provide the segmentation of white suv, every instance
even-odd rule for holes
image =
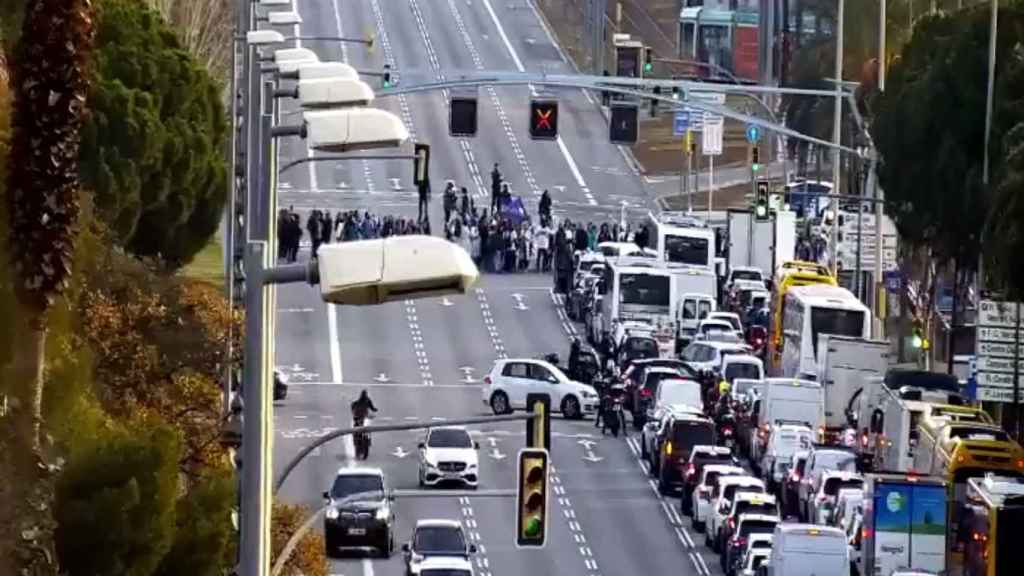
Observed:
[[[445,482],[458,482],[473,488],[477,487],[479,481],[478,472],[478,444],[473,441],[464,427],[441,427],[428,430],[424,441],[419,444],[419,486],[433,486]]]
[[[706,522],[713,504],[713,496],[718,484],[727,476],[743,476],[747,473],[741,466],[713,464],[704,466],[701,473],[702,478],[695,488],[692,496],[693,506],[693,527],[699,532],[704,531]]]
[[[405,558],[407,576],[428,576],[432,574],[445,574],[472,575],[470,556],[476,553],[476,545],[469,544],[461,524],[457,520],[435,519],[426,519],[417,521],[410,541],[401,547]]]
[[[552,411],[559,411],[567,418],[576,419],[595,412],[599,403],[598,395],[593,387],[571,380],[556,366],[546,361],[537,359],[498,359],[489,375],[484,378],[485,385],[482,390],[482,401],[497,414],[507,413],[519,409],[526,409],[526,402],[528,394],[548,394],[551,401]]]
[[[708,511],[707,525],[705,535],[707,545],[717,551],[717,536],[725,520],[732,508],[732,502],[734,495],[738,492],[756,492],[765,493],[765,486],[763,480],[750,476],[737,476],[720,479],[718,490],[718,497]]]

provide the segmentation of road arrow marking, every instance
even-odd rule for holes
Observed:
[[[475,369],[469,366],[463,366],[458,369],[463,372],[464,376],[462,382],[468,383],[472,383],[479,382],[479,380],[472,377],[472,373]]]
[[[603,460],[603,457],[599,457],[595,455],[592,451],[588,450],[585,456],[583,456],[583,460],[593,462],[595,463]]]
[[[517,302],[514,308],[521,311],[530,309],[524,305],[523,300],[524,296],[520,293],[513,293],[512,296]]]
[[[496,448],[496,443],[500,440],[492,436],[488,436],[487,440],[492,448]]]
[[[390,381],[390,378],[386,375],[387,374],[383,372],[374,378],[374,381],[381,383],[385,383]]]
[[[580,439],[576,442],[581,445],[588,451],[592,450],[593,445],[597,443],[593,440],[585,439]]]
[[[389,178],[393,190],[401,190],[402,188],[398,178]]]
[[[446,307],[450,307],[454,304],[446,297],[444,297],[441,304]]]
[[[494,448],[492,452],[490,454],[491,457],[496,460],[500,460],[506,457],[506,455],[501,453],[497,448]]]
[[[400,459],[401,459],[408,455],[409,453],[404,451],[404,449],[400,446],[399,446],[395,448],[395,449],[392,453],[392,455]]]

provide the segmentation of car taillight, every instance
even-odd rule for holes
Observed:
[[[799,483],[800,479],[800,474],[795,472],[790,474],[790,481],[792,482]]]
[[[484,381],[485,385],[489,385],[488,386],[492,384],[492,380],[489,375],[487,377],[486,375],[483,381]]]
[[[686,472],[686,476],[689,477],[693,476],[695,473],[695,465],[691,463],[691,464],[688,465]]]
[[[747,540],[744,536],[740,538],[736,538],[734,541],[734,546],[737,547],[741,548],[745,546],[747,542]]]
[[[734,518],[730,518],[728,522],[729,528],[731,530],[735,529],[735,520]]]
[[[732,436],[733,432],[732,428],[730,427],[724,427],[723,430],[723,434],[726,436]]]
[[[861,442],[862,446],[866,447],[868,444],[868,436],[865,432],[861,437]]]
[[[651,389],[645,388],[640,391],[641,398],[642,397],[646,398],[651,397],[652,393]]]
[[[823,504],[824,503],[828,500],[828,496],[824,494],[822,494],[818,496],[818,500],[819,504]]]

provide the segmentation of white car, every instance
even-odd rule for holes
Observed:
[[[469,563],[469,556],[476,552],[476,546],[469,543],[461,524],[458,520],[438,519],[426,519],[417,521],[409,542],[401,545],[406,565],[406,576],[431,575],[430,569],[443,570],[436,561],[453,561]]]
[[[599,399],[597,393],[593,387],[571,380],[556,366],[543,359],[497,359],[492,370],[484,379],[485,385],[482,389],[482,402],[491,408],[495,414],[503,414],[526,409],[526,402],[528,394],[547,394],[550,398],[552,411],[561,412],[566,418],[577,419],[597,411]]]
[[[807,503],[806,516],[815,524],[830,525],[836,507],[837,495],[841,489],[863,489],[863,477],[856,472],[833,470],[824,470],[816,479],[812,489],[812,497]]]
[[[730,324],[738,335],[742,336],[743,332],[743,327],[739,315],[733,312],[719,311],[714,311],[709,313],[707,320],[719,320],[724,321]]]
[[[808,426],[793,424],[782,424],[771,429],[767,445],[759,466],[762,474],[766,481],[773,485],[779,485],[792,466],[794,454],[800,450],[810,449],[813,443],[814,433]]]
[[[765,492],[765,486],[763,481],[752,476],[738,476],[721,479],[719,483],[717,496],[709,510],[706,531],[706,542],[710,548],[717,545],[716,540],[722,525],[732,508],[732,502],[734,495],[738,492]]]
[[[709,317],[698,324],[695,336],[698,340],[716,340],[716,336],[722,334],[731,335],[738,338],[740,337],[736,330],[729,321],[718,319],[712,319]]]
[[[717,369],[721,366],[723,356],[729,354],[747,354],[750,350],[749,346],[741,342],[730,342],[704,341],[698,340],[688,345],[681,354],[681,359],[693,369],[699,372],[710,372]]]
[[[740,466],[715,464],[704,466],[701,473],[702,477],[694,489],[692,497],[693,507],[693,526],[698,532],[703,531],[713,503],[713,498],[719,484],[725,477],[734,476],[743,476],[748,473]]]
[[[472,440],[467,430],[462,427],[439,427],[428,430],[424,441],[419,444],[419,486],[435,486],[441,483],[452,482],[460,483],[472,488],[477,487],[479,480],[478,453],[479,445]]]
[[[420,576],[473,576],[473,572],[472,563],[467,559],[455,557],[430,557],[425,559],[419,564],[419,568],[417,572],[410,574],[417,574]]]
[[[760,567],[768,561],[771,553],[771,547],[766,548],[755,548],[749,549],[742,562],[739,572],[740,576],[756,576]]]

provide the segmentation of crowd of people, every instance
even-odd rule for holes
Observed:
[[[293,206],[279,211],[278,218],[279,259],[289,262],[296,261],[303,235],[307,235],[310,242],[312,254],[315,257],[321,245],[329,243],[379,238],[392,236],[431,233],[429,220],[417,221],[411,218],[387,215],[381,216],[365,211],[338,211],[332,216],[329,210],[316,209],[310,212],[303,227],[300,216],[295,212]]]

